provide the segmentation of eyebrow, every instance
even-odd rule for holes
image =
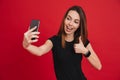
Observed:
[[[66,15],[71,18],[73,18],[69,15]],[[75,20],[80,21],[79,19],[75,19]]]

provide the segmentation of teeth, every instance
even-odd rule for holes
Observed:
[[[72,28],[69,28],[67,25],[67,29],[72,30]]]
[[[66,30],[69,32],[72,31],[73,28],[71,28],[68,26],[66,26]]]

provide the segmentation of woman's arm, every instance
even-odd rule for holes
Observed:
[[[23,45],[24,49],[25,49],[31,53],[35,55],[40,56],[46,53],[52,49],[53,45],[51,41],[49,40],[46,41],[43,45],[39,46],[39,47],[32,44],[33,43],[38,41],[39,35],[38,37],[39,32],[33,32],[36,28],[37,27],[33,28],[24,33]],[[32,38],[35,38],[33,41]]]
[[[102,65],[98,57],[94,51],[90,43],[89,43],[86,48],[86,49],[90,51],[91,55],[87,58],[88,60],[96,69],[101,70],[102,66]]]
[[[52,46],[52,42],[49,40],[47,40],[44,44],[38,47],[33,45],[28,45],[30,46],[25,49],[27,50],[31,53],[38,56],[42,56],[43,55],[51,50],[53,45]]]
[[[100,61],[98,57],[94,51],[90,43],[86,46],[88,47],[85,47],[81,39],[81,36],[79,39],[79,43],[75,44],[74,45],[74,49],[76,53],[80,54],[80,53],[84,55],[86,55],[86,54],[89,50],[91,54],[89,54],[91,55],[87,57],[88,60],[96,69],[101,70],[102,66]]]

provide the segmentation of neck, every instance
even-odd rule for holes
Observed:
[[[74,35],[66,35],[65,38],[66,41],[70,42],[74,40]]]

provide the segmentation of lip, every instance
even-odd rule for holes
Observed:
[[[66,24],[66,30],[67,32],[71,32],[73,29],[74,28],[69,28]]]

